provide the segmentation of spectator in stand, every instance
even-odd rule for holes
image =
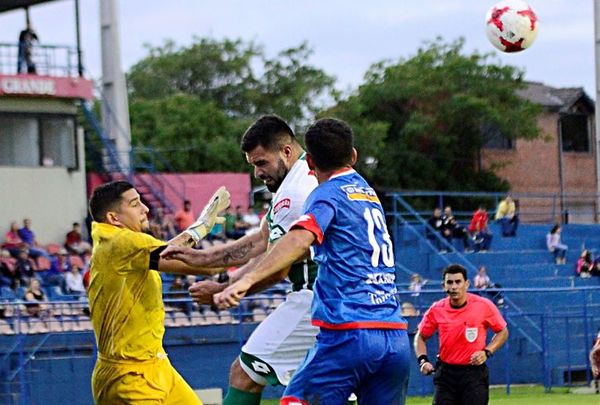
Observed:
[[[86,241],[82,240],[81,231],[81,224],[75,221],[72,225],[72,230],[66,234],[66,238],[64,246],[70,252],[74,254],[81,255],[87,252],[91,252],[91,245]]]
[[[175,275],[174,279],[168,289],[169,294],[167,297],[172,300],[178,300],[180,301],[170,303],[173,307],[178,308],[189,316],[193,309],[192,303],[189,299],[188,290],[189,286],[184,283],[184,275]]]
[[[519,224],[519,219],[516,210],[516,205],[510,194],[507,194],[504,200],[500,201],[495,216],[495,220],[500,224],[502,231],[502,237],[515,237],[517,228]]]
[[[431,216],[427,222],[429,226],[426,230],[426,236],[437,249],[442,253],[446,252],[447,250],[442,243],[437,235],[438,234],[441,236],[445,237],[443,230],[443,223],[442,216],[440,208],[435,208]]]
[[[0,286],[9,286],[10,288],[15,289],[21,285],[27,285],[27,280],[16,272],[16,259],[12,257],[9,251],[3,248],[0,252]]]
[[[37,270],[37,266],[35,262],[29,257],[29,251],[27,247],[23,247],[19,252],[16,259],[15,266],[15,274],[19,274],[21,278],[22,277],[26,277],[26,280],[28,280],[35,277],[35,271]]]
[[[153,236],[159,239],[164,240],[169,240],[173,238],[177,235],[177,232],[174,224],[170,217],[164,214],[164,210],[160,207],[159,207],[154,210],[154,214],[150,220],[150,230]]]
[[[33,316],[44,317],[48,315],[47,311],[49,307],[44,303],[48,301],[46,295],[42,289],[41,290],[41,285],[39,280],[35,278],[31,278],[30,281],[29,286],[25,292],[24,299],[26,302],[25,306],[27,311],[29,315]]]
[[[258,230],[259,228],[260,223],[260,219],[253,207],[249,207],[246,213],[242,217],[242,221],[249,226],[248,227],[247,233],[249,231]]]
[[[45,276],[45,280],[48,285],[57,286],[61,287],[61,289],[65,290],[65,275],[71,272],[72,267],[68,251],[64,248],[61,248],[53,259],[52,261],[52,265],[49,270]]]
[[[489,250],[493,236],[488,227],[489,219],[486,207],[481,204],[478,209],[474,213],[469,226],[469,231],[473,235],[473,239],[475,244],[475,251],[482,252]]]
[[[483,265],[479,267],[478,272],[474,279],[474,285],[476,289],[481,290],[486,290],[489,288],[501,288],[501,286],[492,282],[487,272],[487,268]],[[485,292],[489,299],[496,303],[497,306],[502,307],[504,304],[504,300],[503,296],[501,292]]]
[[[17,73],[25,73],[25,67],[28,74],[36,74],[36,67],[32,57],[33,55],[33,42],[39,42],[39,39],[36,33],[33,29],[28,18],[27,20],[27,24],[25,29],[19,33],[18,50]]]
[[[245,212],[244,214],[243,206],[240,205],[236,206],[236,221],[234,225],[235,229],[239,232],[243,233],[245,235],[247,230],[250,229],[251,225],[244,220]]]
[[[174,219],[176,223],[177,229],[178,232],[182,232],[194,223],[196,219],[192,211],[191,206],[191,200],[184,200],[183,208],[176,212]]]
[[[41,247],[36,238],[35,234],[31,228],[31,219],[25,218],[23,221],[23,227],[18,230],[18,234],[21,239],[27,246],[29,250],[29,255],[35,259],[40,256],[44,256],[50,260],[51,258],[47,251]]]
[[[237,240],[245,235],[245,231],[236,229],[237,218],[236,215],[231,212],[231,208],[227,208],[224,216],[225,218],[225,231],[227,238],[233,239]]]
[[[83,283],[83,276],[80,270],[77,266],[72,266],[71,271],[65,274],[65,290],[67,294],[78,295],[85,295],[86,290]]]
[[[566,264],[566,254],[568,250],[568,246],[562,243],[561,242],[561,227],[559,224],[555,224],[550,231],[546,236],[546,242],[548,250],[553,253],[554,259],[556,264]]]
[[[588,278],[592,276],[592,272],[594,269],[594,262],[592,257],[592,253],[588,250],[584,249],[576,263],[575,267],[575,271],[577,275],[583,278]]]
[[[444,212],[442,216],[443,224],[443,235],[450,243],[452,238],[461,239],[463,244],[464,251],[467,253],[472,253],[473,251],[470,241],[471,241],[470,236],[468,230],[464,226],[460,225],[453,215],[452,210],[450,206],[446,206],[444,209]]]
[[[2,248],[7,249],[13,257],[17,257],[21,248],[25,247],[25,244],[19,235],[18,231],[19,229],[17,221],[12,221],[10,225],[10,229],[5,235],[5,241],[2,246]]]
[[[419,296],[423,286],[427,283],[427,280],[423,280],[420,274],[416,273],[415,273],[411,275],[411,281],[408,287],[409,290],[413,292],[412,296]]]

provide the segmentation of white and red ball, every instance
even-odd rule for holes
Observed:
[[[537,35],[539,22],[536,14],[530,6],[525,1],[519,0],[504,0],[496,4],[487,12],[486,19],[486,32],[489,40],[495,47],[504,52],[518,52],[530,47],[535,40]]]

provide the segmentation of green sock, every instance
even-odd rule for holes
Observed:
[[[222,405],[260,405],[262,393],[253,393],[245,391],[240,390],[233,387],[229,386],[228,391],[223,401]]]

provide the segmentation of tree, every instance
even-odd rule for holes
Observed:
[[[273,60],[266,57],[261,47],[251,42],[196,38],[190,46],[178,48],[169,40],[161,47],[148,47],[149,55],[131,68],[127,76],[133,144],[154,147],[167,156],[177,171],[239,171],[245,164],[239,145],[240,136],[250,123],[261,114],[276,113],[295,126],[303,125],[320,110],[322,102],[334,96],[334,79],[323,71],[312,66],[307,62],[312,52],[305,43],[297,47],[283,50]]]
[[[325,113],[347,120],[355,129],[356,141],[361,157],[358,166],[377,187],[429,190],[507,190],[509,185],[490,171],[479,167],[479,153],[489,133],[500,131],[502,135],[512,139],[520,138],[531,139],[539,135],[536,118],[540,111],[539,107],[519,97],[515,91],[523,87],[522,72],[513,67],[490,63],[491,55],[475,53],[468,55],[462,55],[463,39],[447,44],[438,39],[417,51],[415,56],[395,64],[382,62],[372,66],[365,76],[365,81],[355,93]]]

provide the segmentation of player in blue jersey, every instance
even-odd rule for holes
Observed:
[[[258,266],[215,297],[215,303],[223,308],[238,305],[240,300],[253,285],[273,274],[284,271],[311,250],[313,259],[319,266],[318,275],[313,288],[312,323],[320,328],[316,343],[292,378],[281,400],[281,404],[345,404],[350,392],[357,393],[359,404],[404,404],[408,379],[410,350],[405,321],[400,315],[400,306],[396,296],[393,247],[387,229],[383,209],[375,192],[361,176],[352,169],[357,157],[351,129],[346,123],[333,119],[321,119],[310,127],[305,136],[308,165],[315,170],[319,185],[310,195],[305,204],[304,214],[278,242],[278,248],[269,252]]]

